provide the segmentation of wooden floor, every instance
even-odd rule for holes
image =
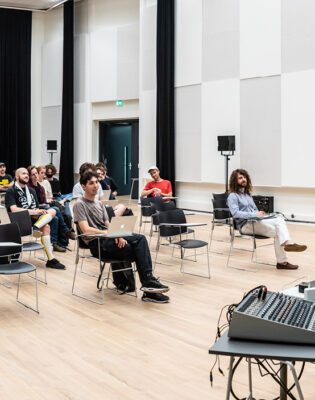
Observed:
[[[289,225],[294,240],[308,244],[309,248],[305,253],[290,255],[290,261],[301,265],[298,271],[278,271],[273,266],[259,265],[259,273],[247,272],[226,268],[228,243],[215,241],[213,249],[224,253],[223,255],[211,254],[211,280],[186,275],[184,286],[171,284],[170,304],[141,303],[141,292],[137,299],[128,295],[120,296],[110,290],[105,292],[106,305],[100,306],[70,295],[74,269],[74,253],[57,256],[67,267],[66,271],[48,270],[48,285],[39,284],[40,315],[38,315],[15,302],[15,288],[9,289],[1,286],[0,371],[0,400],[46,400],[157,399],[161,400],[224,399],[227,377],[227,359],[220,358],[225,377],[214,369],[214,387],[209,386],[209,371],[215,357],[208,355],[208,348],[214,341],[218,316],[223,305],[240,301],[244,292],[259,284],[265,284],[271,290],[280,290],[295,279],[315,279],[315,230],[315,226]],[[176,280],[180,278],[178,258],[171,258],[170,248],[162,247],[160,260],[174,265],[169,267],[158,265],[154,275]],[[269,399],[277,396],[278,390],[270,377],[260,378],[258,372],[254,371],[254,396],[258,399]],[[301,380],[305,399],[315,400],[315,389],[312,381],[315,371],[315,366],[309,364]],[[247,376],[245,368],[241,366],[235,377],[235,389],[241,398],[247,395]],[[95,279],[80,273],[79,284],[82,292],[98,295]],[[204,221],[208,223],[207,227],[197,228],[197,238],[209,239],[210,215],[194,215],[187,218],[191,221]],[[237,250],[231,260],[233,265],[255,268],[249,261],[250,253]],[[197,263],[188,261],[186,265],[191,271],[206,272],[206,258],[201,254]],[[259,258],[274,262],[273,248],[264,248],[259,251]],[[34,286],[25,283],[22,293],[28,301],[33,300]],[[217,227],[215,231],[215,239],[228,240],[228,230],[224,227]],[[84,265],[91,271],[98,271],[95,261],[89,261]],[[239,238],[240,247],[250,246],[250,241]],[[35,260],[39,274],[43,274],[42,261]],[[152,251],[156,242],[155,238],[151,244]],[[134,204],[133,209],[138,214],[138,207]]]

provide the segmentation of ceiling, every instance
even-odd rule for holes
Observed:
[[[0,0],[0,7],[20,8],[25,9],[34,10],[39,10],[44,11],[50,9],[50,8],[55,6],[59,3],[61,3],[61,0],[3,0],[5,1]]]

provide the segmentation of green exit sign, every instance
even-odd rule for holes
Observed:
[[[120,107],[123,106],[123,102],[124,104],[123,100],[117,100],[116,102],[116,106]]]

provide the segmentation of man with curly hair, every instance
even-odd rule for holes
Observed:
[[[252,197],[252,185],[250,177],[247,171],[243,169],[236,169],[231,173],[229,184],[229,193],[227,204],[240,232],[245,234],[249,234],[253,233],[253,228],[256,234],[275,238],[275,253],[277,261],[276,269],[298,269],[297,265],[290,264],[287,259],[286,252],[301,252],[306,250],[307,246],[294,243],[290,237],[285,220],[281,215],[268,219],[262,219],[267,216],[263,211],[259,211]],[[247,221],[252,218],[259,218],[254,224]]]

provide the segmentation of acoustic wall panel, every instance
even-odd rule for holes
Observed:
[[[314,89],[315,85],[315,69],[311,70],[284,74],[282,76],[282,138],[282,186],[306,187],[310,187],[314,188],[314,182],[315,160],[314,156],[315,142],[315,93]]]
[[[175,124],[176,128],[175,143],[176,181],[201,181],[201,85],[193,85],[179,88],[176,88],[175,93],[176,104],[175,113]]]
[[[315,68],[315,17],[315,4],[314,0],[286,0],[282,2],[282,72],[290,72],[310,69]]]
[[[202,83],[201,82],[202,56],[202,0],[176,0],[175,5],[175,80],[175,86],[182,86]]]
[[[239,167],[240,159],[239,139],[240,125],[240,82],[238,78],[218,81],[206,82],[202,84],[202,147],[202,180],[206,182],[219,183],[225,183],[225,159],[217,150],[218,145],[217,138],[218,135],[236,135],[236,151],[229,164],[230,170]]]
[[[117,28],[112,28],[108,29],[105,29],[101,31],[90,33],[90,80],[91,102],[97,102],[115,100],[117,99]]]
[[[42,107],[48,107],[57,106],[61,105],[62,101],[62,90],[63,62],[63,42],[59,40],[53,42],[49,42],[43,45],[42,50]]]
[[[281,186],[281,159],[282,155],[281,148],[281,76],[270,77],[242,80],[241,82],[240,99],[240,117],[241,137],[240,146],[241,152],[240,163],[241,167],[247,169],[252,177],[254,186]]]
[[[81,34],[74,37],[74,103],[81,103],[86,101],[86,63],[87,41],[87,34]]]
[[[148,168],[152,165],[156,163],[156,90],[149,91],[145,91],[141,92],[140,100],[139,117],[139,144],[140,142],[139,151],[139,174],[140,178],[149,177],[147,173]]]
[[[118,27],[117,48],[117,98],[122,99],[137,99],[139,96],[139,24],[130,24],[122,27]]]
[[[281,74],[281,0],[240,0],[240,78],[259,77]]]
[[[239,78],[239,2],[234,0],[203,0],[203,18],[202,22],[203,28],[203,42],[202,55],[203,59],[202,68],[202,81],[219,80],[229,78]]]
[[[156,88],[156,35],[157,13],[157,7],[158,6],[154,5],[149,7],[144,7],[141,9],[140,26],[140,51],[141,53],[140,58],[141,62],[140,69],[140,89],[145,91],[152,90]]]
[[[57,140],[58,150],[56,154],[54,154],[53,160],[55,165],[59,166],[60,159],[61,141],[61,121],[62,109],[61,105],[56,107],[46,107],[42,108],[42,134],[41,141],[42,145],[41,149],[42,153],[42,163],[48,163],[50,159],[47,150],[47,139],[52,140]]]

